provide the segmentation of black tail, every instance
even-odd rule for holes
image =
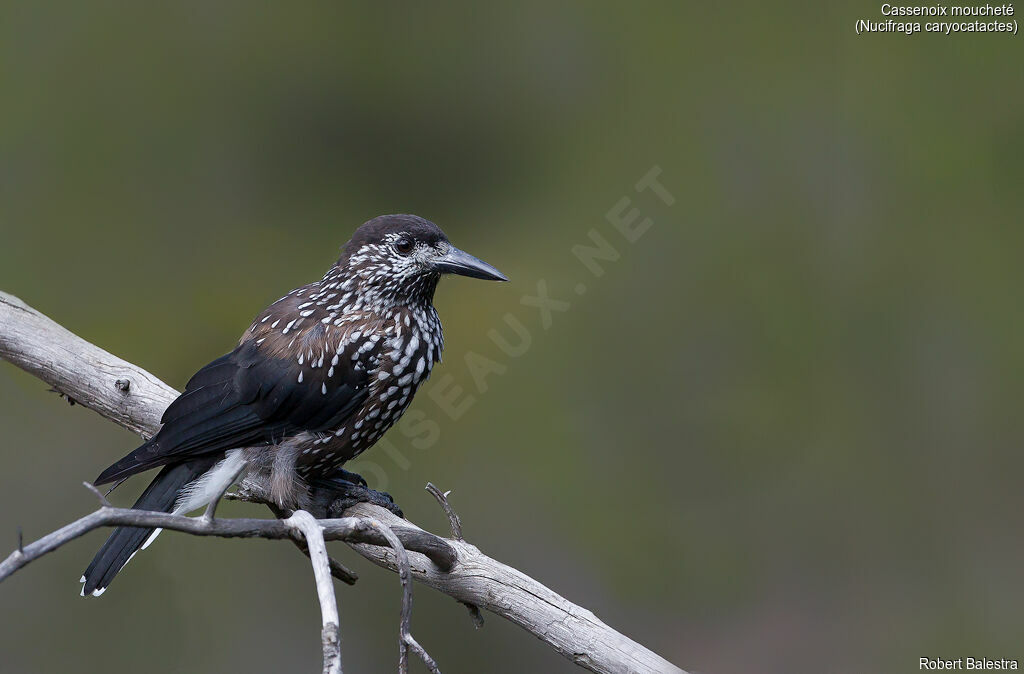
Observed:
[[[154,530],[149,528],[131,527],[117,527],[98,552],[84,574],[82,594],[98,596],[108,587],[114,577],[144,543]],[[164,467],[135,503],[133,509],[164,512],[170,512],[174,507],[179,494],[186,485],[211,468],[217,459],[204,459]]]

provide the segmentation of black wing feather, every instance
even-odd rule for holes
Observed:
[[[167,409],[162,417],[163,427],[153,438],[107,469],[98,478],[95,484],[104,484],[162,465],[240,447],[270,444],[292,434],[304,431],[316,432],[332,429],[344,422],[366,398],[366,373],[353,368],[349,359],[328,378],[328,367],[302,367],[294,360],[267,356],[252,342],[246,342],[230,353],[208,364],[191,378],[184,391]],[[298,381],[300,371],[304,381]]]

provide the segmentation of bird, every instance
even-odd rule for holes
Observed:
[[[219,498],[239,477],[252,476],[269,486],[269,498],[283,509],[308,508],[315,484],[339,477],[363,481],[341,466],[374,445],[403,414],[441,356],[444,344],[442,325],[432,300],[441,275],[452,274],[493,281],[509,281],[498,269],[453,246],[438,225],[417,215],[397,214],[376,217],[362,224],[342,248],[339,258],[320,279],[291,291],[267,307],[248,327],[233,350],[194,373],[181,394],[164,411],[158,433],[98,475],[95,485],[115,484],[144,471],[161,468],[132,508],[180,514],[191,512]],[[81,595],[100,596],[125,564],[160,533],[159,529],[120,526],[108,537],[81,578]]]

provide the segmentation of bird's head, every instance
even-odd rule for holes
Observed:
[[[494,267],[454,247],[440,228],[432,222],[414,215],[383,215],[366,222],[356,230],[350,241],[346,243],[338,263],[338,268],[357,280],[358,290],[390,303],[404,304],[420,300],[430,301],[441,274],[449,273],[487,280],[508,281],[506,277]]]

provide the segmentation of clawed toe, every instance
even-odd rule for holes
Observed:
[[[357,485],[353,485],[348,489],[339,493],[329,508],[329,513],[334,517],[339,516],[348,508],[359,503],[367,503],[387,509],[399,517],[405,518],[403,512],[395,503],[390,494],[378,491]]]
[[[318,480],[315,485],[315,500],[326,508],[330,517],[339,517],[348,508],[359,503],[369,503],[386,509],[398,516],[404,518],[403,512],[395,503],[391,495],[385,492],[370,489],[360,475],[341,470],[341,474],[327,479]]]

